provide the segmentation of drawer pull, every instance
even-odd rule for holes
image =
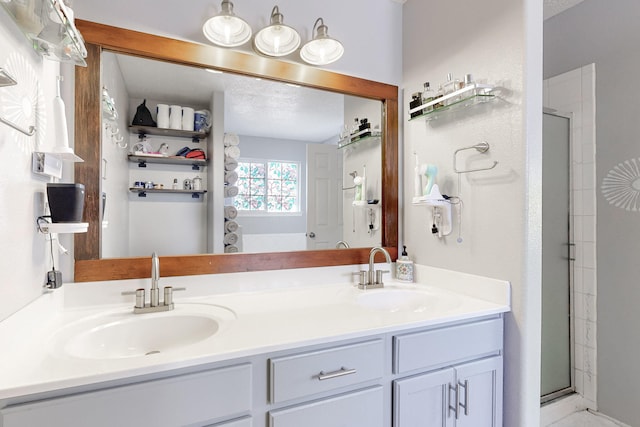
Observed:
[[[322,381],[325,380],[331,379],[348,375],[354,374],[357,372],[356,369],[348,369],[344,367],[343,367],[339,370],[335,371],[326,373],[322,370],[317,376],[318,380]]]

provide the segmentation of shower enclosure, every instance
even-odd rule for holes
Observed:
[[[552,111],[544,111],[543,118],[542,229],[542,354],[541,377],[541,402],[544,403],[574,391],[573,370],[573,262],[575,249],[573,242],[571,188],[571,117]]]

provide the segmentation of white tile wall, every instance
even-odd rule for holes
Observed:
[[[596,214],[595,179],[595,63],[581,68],[544,80],[544,106],[565,113],[572,113],[572,183],[574,239],[576,246],[576,260],[574,264],[574,306],[575,382],[576,390],[583,398],[580,406],[595,409],[597,380],[596,311],[597,295],[596,272]]]

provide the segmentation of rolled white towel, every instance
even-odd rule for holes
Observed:
[[[238,241],[238,235],[235,233],[229,233],[225,234],[223,241],[225,245],[235,245]]]
[[[238,179],[238,175],[236,171],[225,171],[225,181],[227,184],[234,185],[236,184]]]
[[[226,198],[230,198],[234,197],[238,195],[238,187],[236,186],[225,186],[224,191],[224,197]]]
[[[225,171],[234,171],[237,167],[239,162],[235,159],[225,156],[225,160],[224,165]]]
[[[237,253],[239,252],[239,248],[235,245],[226,245],[224,249],[224,252],[227,253]]]
[[[226,220],[232,220],[236,218],[237,216],[237,209],[233,206],[225,206],[224,209],[224,216]]]
[[[237,160],[240,156],[240,148],[237,146],[227,146],[229,147],[225,147],[224,151],[225,155],[229,157]]]
[[[233,220],[230,220],[225,222],[225,232],[227,232],[232,233],[237,231],[238,229],[238,224],[237,222]]]
[[[239,138],[237,134],[233,133],[225,133],[223,140],[224,146],[226,147],[239,145]]]

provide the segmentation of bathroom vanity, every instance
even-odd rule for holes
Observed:
[[[230,427],[425,426],[502,426],[502,378],[503,314],[509,310],[509,283],[418,266],[418,277],[430,277],[421,284],[403,284],[389,280],[384,289],[360,290],[348,279],[358,266],[161,279],[188,289],[175,299],[175,311],[134,315],[121,292],[145,282],[134,280],[94,284],[73,284],[47,295],[0,324],[0,339],[11,344],[12,355],[3,355],[0,366],[0,426],[145,426],[209,425]],[[125,342],[127,334],[135,337],[135,342]],[[224,284],[211,287],[212,281]]]

